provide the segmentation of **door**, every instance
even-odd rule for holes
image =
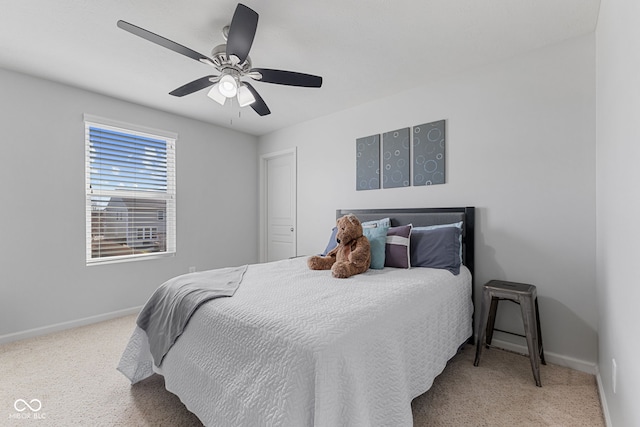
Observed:
[[[266,154],[261,157],[262,182],[261,191],[262,206],[261,231],[262,240],[261,261],[274,261],[296,256],[297,243],[296,216],[297,192],[296,179],[296,148],[279,152]]]

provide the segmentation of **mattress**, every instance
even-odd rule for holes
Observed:
[[[196,311],[178,340],[165,356],[161,366],[154,366],[145,333],[136,327],[117,368],[134,383],[158,372],[164,376],[166,388],[177,396],[206,426],[412,426],[411,400],[426,391],[457,350],[472,334],[471,274],[464,266],[457,277],[445,270],[425,268],[371,270],[347,279],[334,279],[329,271],[310,271],[304,257],[250,266],[234,296],[206,302]]]

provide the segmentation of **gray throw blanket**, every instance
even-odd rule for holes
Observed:
[[[182,333],[192,315],[199,306],[205,302],[218,297],[232,296],[238,287],[248,266],[244,265],[240,267],[233,267],[186,274],[170,279],[159,287],[144,306],[137,319],[137,325],[146,332],[149,342],[150,349],[156,366],[160,366],[164,357],[171,347]]]

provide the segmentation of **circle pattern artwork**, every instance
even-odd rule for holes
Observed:
[[[404,128],[393,131],[384,133],[382,142],[383,146],[383,177],[382,175],[383,188],[389,188],[406,187],[410,185],[410,132],[409,128]]]
[[[374,189],[432,185],[445,183],[445,169],[446,163],[445,148],[446,144],[445,127],[445,119],[409,128],[405,128],[357,139],[356,144],[356,190],[369,190]]]
[[[356,139],[356,168],[357,172],[356,183],[356,190],[368,190],[380,188],[380,135],[374,135],[363,138]]]
[[[441,184],[445,183],[445,120],[442,120],[413,127],[413,186]]]

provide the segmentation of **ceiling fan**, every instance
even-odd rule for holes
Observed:
[[[238,3],[230,25],[224,27],[222,33],[227,42],[213,48],[211,58],[168,39],[122,20],[117,21],[117,26],[133,34],[205,64],[213,66],[220,74],[202,77],[173,90],[170,95],[181,97],[212,86],[208,96],[223,106],[227,99],[236,97],[241,108],[250,105],[261,117],[270,114],[270,110],[262,98],[252,85],[241,79],[247,77],[262,82],[285,85],[318,88],[322,86],[322,77],[297,72],[263,68],[252,68],[251,60],[248,55],[254,39],[259,15],[249,7]]]

